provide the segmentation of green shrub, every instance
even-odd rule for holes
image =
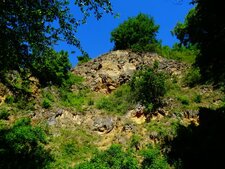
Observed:
[[[199,83],[201,79],[200,69],[197,67],[192,67],[187,73],[185,77],[184,78],[184,82],[191,87],[192,87]]]
[[[202,96],[198,94],[198,96],[197,94],[194,98],[194,102],[199,103],[201,103],[202,97]]]
[[[63,146],[63,153],[66,155],[64,156],[68,156],[75,155],[78,151],[76,146],[75,143],[71,142],[67,143],[66,142]]]
[[[171,48],[168,46],[158,46],[157,51],[158,54],[166,58],[175,60],[180,61],[181,61],[192,64],[195,62],[196,57],[199,52],[196,46],[191,46],[188,48],[184,46],[181,46],[177,44],[173,44],[175,45]]]
[[[130,147],[133,148],[133,147],[137,148],[139,146],[141,139],[142,138],[138,135],[132,135],[130,143]]]
[[[69,61],[68,54],[67,52],[62,51],[58,53],[51,49],[47,49],[41,56],[37,56],[33,58],[31,69],[32,74],[39,79],[40,83],[43,85],[51,84],[62,85],[63,81],[68,78],[68,73],[71,68],[71,65]]]
[[[49,152],[44,149],[44,145],[46,144],[46,138],[45,134],[40,128],[31,126],[31,122],[30,119],[20,119],[13,124],[13,126],[1,127],[0,125],[0,168],[35,168],[33,169],[39,168],[43,168],[51,159]]]
[[[52,103],[49,99],[45,98],[44,98],[42,102],[42,107],[47,109],[51,107],[51,103]]]
[[[168,118],[170,119],[166,118],[165,118],[160,121],[151,121],[150,123],[146,123],[146,128],[149,132],[153,132],[157,133],[157,139],[158,137],[161,141],[166,140],[171,137],[176,136],[177,132],[177,129],[180,123],[180,121],[176,119]]]
[[[152,44],[143,45],[139,44],[135,44],[131,46],[131,50],[134,52],[140,53],[145,52],[157,52],[158,50],[157,49],[159,48],[160,44],[158,43],[154,43]]]
[[[147,68],[147,69],[142,70],[135,73],[132,78],[129,84],[131,88],[133,98],[136,102],[140,102],[142,104],[148,109],[148,108],[153,110],[159,106],[161,102],[161,97],[166,93],[166,89],[165,80],[166,79],[165,74],[156,71],[156,69]]]
[[[14,96],[9,96],[11,100],[12,102],[20,100],[21,99],[25,99],[29,98],[30,94],[32,93],[31,86],[31,82],[29,79],[30,75],[28,70],[25,70],[21,68],[20,71],[11,70],[11,71],[6,72],[3,78],[4,84],[8,87],[15,97],[16,98],[12,98]],[[14,100],[12,101],[12,99]]]
[[[86,53],[82,56],[77,56],[78,60],[78,65],[85,63],[91,60],[91,59],[87,53]]]
[[[36,104],[34,99],[26,100],[24,99],[20,99],[19,101],[19,98],[15,105],[21,112],[21,110],[26,111],[31,111],[29,110],[34,111],[35,109],[35,104]]]
[[[77,169],[97,169],[95,168],[102,169],[136,169],[138,168],[138,164],[136,159],[128,152],[124,152],[121,147],[122,146],[116,145],[112,145],[109,149],[103,152],[98,153],[96,156],[89,161],[81,164],[75,167]]]
[[[180,97],[179,95],[177,99],[184,105],[189,105],[190,101],[189,103],[189,98],[188,97],[184,95],[180,95]]]
[[[5,103],[10,104],[12,104],[14,101],[14,96],[10,95],[6,97],[5,102]]]
[[[115,46],[114,48],[115,50],[132,49],[136,51],[149,50],[154,50],[154,45],[158,43],[156,39],[156,33],[158,32],[159,26],[155,24],[153,18],[141,13],[135,17],[131,17],[126,21],[120,25],[119,26],[118,28],[114,29],[111,33],[111,42],[114,42]]]
[[[82,82],[84,81],[83,77],[75,75],[70,72],[68,72],[68,78],[63,80],[62,88],[67,89],[65,90],[70,90],[72,85],[75,85],[79,88],[83,87],[82,86]]]
[[[90,99],[88,101],[88,105],[90,106],[94,105],[94,100]]]
[[[141,168],[144,169],[168,169],[170,168],[168,162],[167,162],[165,157],[161,154],[159,147],[154,147],[150,145],[147,149],[142,152],[142,154],[144,158],[144,160],[143,160]]]
[[[42,107],[48,109],[46,108],[50,108],[53,102],[57,101],[56,97],[55,99],[56,95],[57,88],[53,87],[47,87],[43,89],[42,92],[42,98],[43,96],[42,101]]]
[[[10,115],[10,113],[5,109],[0,109],[0,121],[1,119],[4,120],[8,120],[8,118]]]
[[[87,99],[87,95],[89,91],[90,90],[84,89],[82,89],[78,91],[74,92],[71,91],[63,88],[61,88],[60,91],[60,101],[62,105],[68,107],[72,107],[78,110],[79,111],[83,111],[83,109],[82,108],[87,101],[88,97]]]

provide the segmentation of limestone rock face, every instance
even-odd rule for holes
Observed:
[[[86,80],[86,85],[90,87],[93,91],[105,93],[109,93],[114,90],[120,85],[127,82],[135,71],[139,69],[144,66],[153,66],[154,62],[158,62],[160,71],[161,69],[172,75],[180,76],[187,66],[182,63],[171,60],[166,59],[154,53],[137,54],[130,51],[124,50],[120,50],[116,51],[113,51],[105,54],[91,61],[78,66],[73,69],[73,73],[77,75],[83,76]]]
[[[109,117],[102,118],[98,117],[94,120],[93,130],[96,131],[107,133],[109,133],[114,127],[114,122],[113,118]]]

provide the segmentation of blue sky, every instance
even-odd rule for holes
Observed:
[[[172,36],[170,32],[174,27],[178,21],[183,21],[185,17],[188,12],[193,6],[189,4],[189,0],[183,0],[179,4],[178,0],[111,0],[112,5],[115,13],[119,13],[120,17],[116,18],[109,14],[104,14],[102,19],[97,21],[92,15],[89,19],[86,24],[80,26],[78,30],[77,36],[80,40],[83,47],[85,51],[87,51],[90,57],[94,58],[98,56],[107,52],[113,48],[113,44],[110,41],[110,35],[111,31],[128,18],[138,15],[140,13],[144,13],[149,15],[153,17],[156,24],[160,25],[159,33],[157,37],[162,40],[163,45],[172,46],[178,40]],[[60,42],[55,48],[57,51],[64,50],[69,52],[70,61],[74,67],[77,62],[77,56],[81,55],[79,51],[75,47],[68,45],[65,43]],[[78,16],[74,13],[77,9],[71,5],[71,10],[75,17]],[[71,51],[77,51],[72,54]]]

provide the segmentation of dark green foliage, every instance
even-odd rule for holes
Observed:
[[[93,12],[96,18],[100,19],[103,13],[103,11],[107,13],[112,13],[111,3],[107,0],[97,1],[92,2],[88,1],[75,0],[75,5],[77,5],[83,15],[81,19],[77,18],[76,20],[70,12],[69,1],[65,0],[43,1],[34,1],[34,2],[19,0],[12,1],[12,0],[6,1],[0,1],[0,8],[1,10],[0,14],[1,18],[0,23],[1,23],[0,36],[0,64],[1,70],[9,69],[18,69],[18,67],[26,67],[28,62],[32,59],[30,55],[36,49],[40,55],[46,47],[49,47],[55,44],[59,40],[64,40],[68,43],[77,47],[81,50],[80,42],[75,36],[77,29],[79,25],[86,22],[88,16]],[[54,26],[57,22],[58,26]]]
[[[149,44],[145,45],[135,44],[131,46],[131,50],[134,52],[140,53],[145,52],[157,52],[161,45],[158,43],[152,43],[154,44]]]
[[[76,146],[75,143],[71,142],[69,143],[67,143],[63,145],[63,153],[67,156],[75,155],[78,151]]]
[[[5,102],[5,103],[10,104],[12,104],[14,101],[14,96],[10,95],[6,97]]]
[[[71,65],[69,61],[68,54],[67,52],[62,51],[58,53],[51,49],[47,49],[43,54],[37,57],[34,57],[31,68],[31,72],[34,76],[38,78],[41,84],[45,85],[47,84],[51,84],[62,85],[63,81],[63,80],[68,78],[68,72],[70,71],[71,67]]]
[[[200,83],[201,79],[200,69],[197,67],[193,67],[190,69],[189,70],[185,76],[184,81],[186,84],[192,87],[199,83]]]
[[[7,126],[0,126],[0,168],[14,169],[15,168],[21,169],[32,168],[43,168],[51,158],[50,157],[49,152],[48,152],[44,149],[43,145],[46,144],[46,138],[45,134],[40,128],[31,126],[30,121],[29,119],[21,119],[14,123],[15,124],[11,127]]]
[[[186,18],[184,23],[178,23],[173,32],[178,38],[183,45],[188,46],[192,44],[196,44],[200,50],[200,52],[197,58],[196,63],[199,67],[202,75],[203,80],[214,80],[215,82],[222,81],[224,82],[225,76],[225,58],[224,60],[225,52],[224,48],[225,44],[225,22],[222,21],[225,14],[222,1],[200,0],[193,0],[194,5],[195,3],[195,8],[190,11]]]
[[[4,109],[0,109],[0,120],[8,120],[8,119],[10,115],[10,114],[7,110],[3,108]]]
[[[2,0],[4,1],[0,1],[0,56],[0,81],[1,81],[8,86],[8,82],[4,77],[8,74],[9,70],[15,70],[19,72],[24,82],[28,81],[29,77],[33,75],[39,78],[40,82],[45,85],[51,83],[60,85],[70,67],[67,54],[62,52],[57,53],[52,50],[53,46],[57,44],[57,41],[64,41],[76,47],[83,53],[85,53],[82,48],[80,42],[76,36],[78,26],[85,23],[92,12],[97,19],[101,18],[104,12],[112,14],[112,9],[109,0],[91,1],[75,0],[74,6],[75,4],[83,15],[77,18],[74,17],[70,10],[70,2],[67,0],[41,1],[6,0],[8,1]],[[23,87],[28,85],[17,86],[22,88],[20,89],[27,89]]]
[[[20,100],[20,98],[26,99],[27,98],[31,95],[32,92],[31,87],[31,82],[29,79],[30,76],[29,71],[27,72],[23,69],[22,68],[18,71],[14,71],[16,70],[11,71],[7,71],[3,76],[0,76],[0,78],[3,78],[3,82],[7,87],[12,92],[14,96],[8,96],[12,98],[8,98],[7,101],[14,102]]]
[[[202,96],[198,94],[198,95],[195,96],[194,101],[194,102],[199,103],[201,103],[202,97]]]
[[[188,97],[184,95],[180,95],[177,99],[184,105],[189,105],[189,98]]]
[[[159,147],[153,147],[150,145],[147,149],[142,152],[142,154],[144,158],[144,160],[143,160],[141,168],[144,169],[168,169],[170,168],[168,163],[165,158],[161,153]]]
[[[68,78],[64,79],[63,80],[62,88],[66,90],[70,90],[72,85],[76,85],[80,90],[82,87],[82,82],[84,81],[83,77],[72,74],[74,73],[68,72],[67,77]]]
[[[160,105],[161,98],[166,92],[165,80],[166,78],[164,74],[160,72],[156,72],[158,71],[155,69],[148,68],[143,70],[142,70],[135,73],[131,80],[129,84],[130,85],[133,97],[133,98],[136,102],[140,102],[141,104],[145,105],[147,109],[149,109],[150,112],[153,108],[153,110]]]
[[[47,109],[51,107],[51,101],[49,99],[45,98],[44,98],[42,102],[42,107]]]
[[[146,129],[151,133],[156,133],[158,139],[162,142],[164,142],[164,140],[169,140],[175,136],[177,131],[177,129],[180,123],[180,120],[172,118],[165,118],[159,121],[152,120],[150,123],[146,123]]]
[[[136,169],[138,168],[137,161],[129,152],[124,152],[121,147],[122,146],[116,145],[112,145],[109,149],[103,152],[98,153],[97,155],[88,162],[83,163],[74,168],[79,169],[97,169],[95,168],[102,169]]]
[[[85,63],[91,60],[91,59],[88,54],[84,54],[83,56],[79,56],[77,57],[78,59],[78,65]]]
[[[141,137],[138,135],[132,135],[130,143],[130,147],[132,148],[136,148],[136,150],[138,150],[140,145]]]
[[[114,48],[115,50],[128,49],[132,49],[139,52],[146,51],[154,51],[155,49],[155,45],[156,47],[158,42],[156,39],[156,34],[159,28],[159,26],[155,24],[153,18],[141,13],[135,17],[130,18],[119,26],[119,27],[113,30],[111,34],[111,42],[114,42],[115,46]]]
[[[109,149],[103,152],[101,152],[97,154],[89,161],[81,164],[75,167],[77,169],[96,169],[94,168],[103,169],[139,169],[137,168],[144,169],[169,169],[170,167],[165,158],[160,151],[159,147],[156,147],[148,146],[148,148],[141,152],[142,157],[143,155],[143,160],[140,166],[139,167],[138,162],[136,158],[132,155],[131,151],[127,150],[127,152],[123,151],[120,145],[112,145]],[[135,139],[134,143],[136,144],[139,139],[138,137],[133,138]]]
[[[41,106],[46,109],[50,108],[51,107],[52,107],[53,102],[56,100],[54,94],[52,93],[56,93],[56,89],[54,92],[54,89],[49,87],[47,87],[43,89],[42,94],[42,99]]]
[[[93,99],[89,99],[88,102],[89,107],[90,106],[94,105],[94,100]]]
[[[170,147],[171,151],[169,154],[169,158],[171,163],[178,162],[181,167],[179,168],[188,169],[197,169],[202,168],[206,169],[217,168],[225,168],[225,164],[224,162],[225,158],[223,154],[224,154],[225,150],[225,107],[214,110],[205,108],[201,108],[199,112],[199,125],[191,124],[188,126],[178,125],[177,135],[173,141],[168,141],[166,145]]]

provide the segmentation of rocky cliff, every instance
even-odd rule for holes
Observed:
[[[119,50],[117,51],[113,51],[105,54],[89,62],[79,65],[72,70],[74,74],[82,76],[86,79],[86,84],[94,91],[105,93],[109,93],[114,90],[120,85],[127,82],[135,71],[140,69],[144,66],[152,66],[157,63],[160,70],[164,71],[170,74],[170,75],[174,75],[180,77],[182,73],[188,66],[183,63],[172,60],[169,60],[158,55],[159,54],[153,53],[138,54],[130,51],[124,50]]]

